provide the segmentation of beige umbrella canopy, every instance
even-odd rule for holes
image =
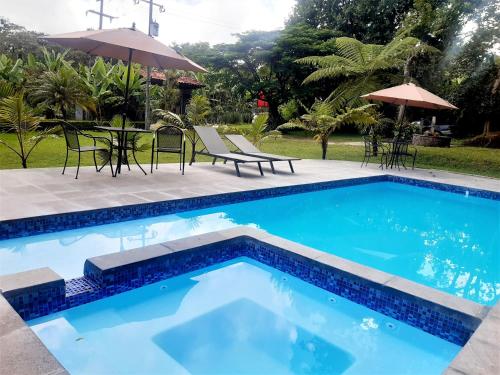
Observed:
[[[124,106],[122,116],[122,131],[125,131],[126,114],[128,109],[129,95],[129,81],[132,61],[143,65],[156,67],[160,69],[175,69],[199,72],[207,72],[204,68],[185,57],[179,54],[174,50],[149,36],[133,28],[124,28],[74,32],[44,37],[42,39],[67,47],[80,50],[92,55],[114,58],[123,60],[128,62],[127,74],[124,99]],[[121,167],[122,152],[125,148],[125,135],[118,141],[118,155],[117,172]]]
[[[412,83],[408,83],[397,86],[377,91],[361,96],[366,99],[380,101],[393,104],[413,107],[433,109],[459,109],[447,101],[432,93]]]
[[[207,72],[204,68],[178,53],[173,49],[165,45],[151,37],[133,28],[120,28],[114,29],[83,31],[54,35],[43,37],[47,41],[59,44],[66,47],[77,49],[92,55],[115,58],[120,60],[139,63],[143,65],[155,67],[162,69],[175,69],[199,72]]]

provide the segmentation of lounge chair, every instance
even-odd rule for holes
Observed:
[[[235,153],[266,159],[270,163],[273,175],[275,173],[274,162],[283,161],[288,161],[290,168],[292,173],[294,173],[294,169],[291,161],[302,160],[295,157],[291,157],[272,154],[264,153],[257,148],[243,136],[236,134],[231,135],[226,135],[226,138],[241,151]]]
[[[204,145],[204,149],[195,152],[198,154],[213,157],[212,165],[213,163],[214,165],[217,159],[222,159],[225,163],[229,161],[233,162],[235,167],[237,176],[240,177],[239,164],[250,163],[257,163],[261,176],[263,173],[261,163],[269,161],[266,159],[248,156],[231,152],[224,143],[215,129],[211,127],[199,126],[194,126],[194,130],[198,135]]]

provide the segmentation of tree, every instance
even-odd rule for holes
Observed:
[[[32,109],[25,104],[23,91],[16,94],[0,99],[0,124],[4,125],[9,130],[15,133],[18,148],[0,139],[0,144],[2,144],[20,157],[22,168],[27,168],[27,161],[35,147],[52,132],[48,130],[42,132],[38,128],[40,118],[36,117]]]
[[[365,43],[385,44],[392,40],[395,32],[407,13],[412,8],[413,0],[342,0],[298,0],[288,24],[304,23],[313,28],[334,30],[340,32],[344,36],[355,38]]]
[[[272,136],[277,137],[281,136],[281,134],[278,130],[267,131],[267,127],[268,115],[267,113],[261,113],[255,117],[251,125],[248,129],[244,131],[245,136],[250,139],[251,142],[255,145],[259,145],[263,141],[268,138]]]
[[[111,88],[113,81],[113,77],[116,71],[115,66],[105,63],[102,58],[96,58],[94,65],[90,68],[83,66],[81,68],[81,72],[80,74],[95,104],[97,117],[100,122],[103,116],[103,108],[110,102],[113,95]]]
[[[329,79],[340,79],[337,86],[330,95],[331,100],[345,106],[352,103],[361,104],[360,95],[393,84],[402,83],[402,75],[396,73],[406,66],[410,56],[420,53],[427,53],[435,50],[423,44],[417,39],[412,37],[396,38],[386,45],[370,44],[365,44],[353,38],[342,37],[335,40],[336,51],[333,55],[325,56],[311,56],[297,60],[300,64],[314,65],[317,69],[304,80],[304,84]]]
[[[327,154],[329,138],[338,127],[349,124],[354,124],[360,126],[367,126],[377,123],[377,115],[370,109],[375,105],[369,104],[354,108],[347,107],[341,108],[338,100],[334,101],[318,100],[308,109],[306,109],[306,114],[302,115],[300,121],[293,121],[278,127],[278,130],[285,130],[288,128],[300,128],[315,133],[314,139],[321,144],[322,154],[322,159],[325,160]]]
[[[301,57],[312,55],[324,55],[333,52],[333,44],[330,39],[337,34],[329,30],[319,30],[303,24],[299,24],[288,27],[282,31],[255,31],[238,34],[237,43],[216,45],[211,49],[207,44],[189,45],[182,46],[182,53],[217,72],[227,72],[229,77],[220,74],[222,85],[234,97],[245,98],[249,100],[256,100],[261,91],[269,104],[269,115],[268,128],[274,128],[283,122],[277,107],[298,95],[306,102],[314,101],[315,92],[322,91],[316,87],[305,87],[300,83],[311,70],[297,64],[295,60]]]
[[[64,120],[68,119],[68,112],[78,105],[90,110],[95,109],[87,88],[80,77],[73,68],[64,66],[56,71],[46,71],[36,82],[30,95],[30,97],[34,102],[45,106],[53,110],[60,111]]]
[[[199,95],[194,95],[191,99],[186,108],[186,112],[187,118],[191,126],[197,126],[206,124],[206,120],[210,113],[210,105],[208,100],[206,97]]]

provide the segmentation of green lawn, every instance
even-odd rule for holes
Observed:
[[[500,150],[460,146],[457,142],[450,148],[434,148],[418,147],[417,167],[439,169],[500,178]],[[312,159],[318,159],[322,156],[319,144],[307,137],[284,136],[276,139],[269,139],[260,146],[263,151],[280,154]],[[42,142],[33,152],[28,161],[28,168],[45,167],[62,167],[64,162],[65,154],[64,138],[50,138]],[[352,142],[361,140],[360,136],[340,135],[333,134],[331,140],[334,144],[329,146],[328,159],[362,161],[363,146],[346,145],[341,142]],[[4,146],[0,144],[0,169],[21,168],[19,158]],[[177,155],[160,154],[160,163],[177,161]],[[150,151],[138,153],[140,163],[150,163]],[[93,165],[92,157],[90,152],[82,156],[82,165]],[[15,140],[14,134],[0,134],[1,139],[13,144]],[[76,166],[77,153],[71,153],[68,165]],[[151,144],[151,135],[146,135],[141,139],[141,143]],[[190,153],[190,145],[188,145],[188,156]],[[197,158],[201,160],[210,160],[206,158]]]

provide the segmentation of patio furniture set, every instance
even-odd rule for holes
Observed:
[[[364,157],[361,166],[367,165],[371,157],[380,157],[380,168],[390,168],[397,167],[399,170],[402,165],[406,170],[408,161],[410,161],[412,169],[414,169],[417,153],[417,149],[410,146],[410,142],[396,138],[389,140],[375,140],[370,136],[364,136]]]
[[[225,164],[229,161],[233,163],[238,177],[240,176],[239,164],[256,163],[260,172],[263,176],[262,163],[269,163],[273,174],[275,173],[274,162],[287,161],[292,173],[294,173],[292,162],[300,159],[292,157],[263,153],[244,137],[240,135],[227,135],[226,137],[238,150],[231,152],[214,128],[194,126],[194,136],[189,135],[184,129],[173,125],[165,125],[153,130],[148,130],[132,128],[97,126],[96,129],[109,132],[110,138],[90,135],[67,123],[62,123],[66,144],[66,157],[62,173],[64,175],[67,164],[69,152],[78,152],[78,158],[75,180],[78,176],[81,159],[81,153],[92,151],[96,172],[100,172],[109,162],[113,177],[121,173],[121,167],[125,164],[130,171],[129,159],[131,154],[135,162],[144,174],[147,174],[138,161],[136,155],[137,148],[135,143],[137,134],[152,133],[153,137],[151,149],[151,164],[150,173],[152,173],[156,154],[156,169],[158,169],[158,163],[159,153],[173,153],[179,155],[179,168],[184,175],[186,154],[186,138],[191,142],[193,151],[191,158],[190,165],[194,162],[196,154],[212,157],[212,166],[219,158]],[[107,154],[105,162],[99,168],[96,155],[99,151]],[[80,142],[80,136],[94,141],[92,146],[83,146]],[[118,156],[117,166],[113,168],[112,156],[115,149]],[[200,150],[196,150],[196,145],[199,140],[205,146]],[[98,141],[104,145],[97,145]]]

